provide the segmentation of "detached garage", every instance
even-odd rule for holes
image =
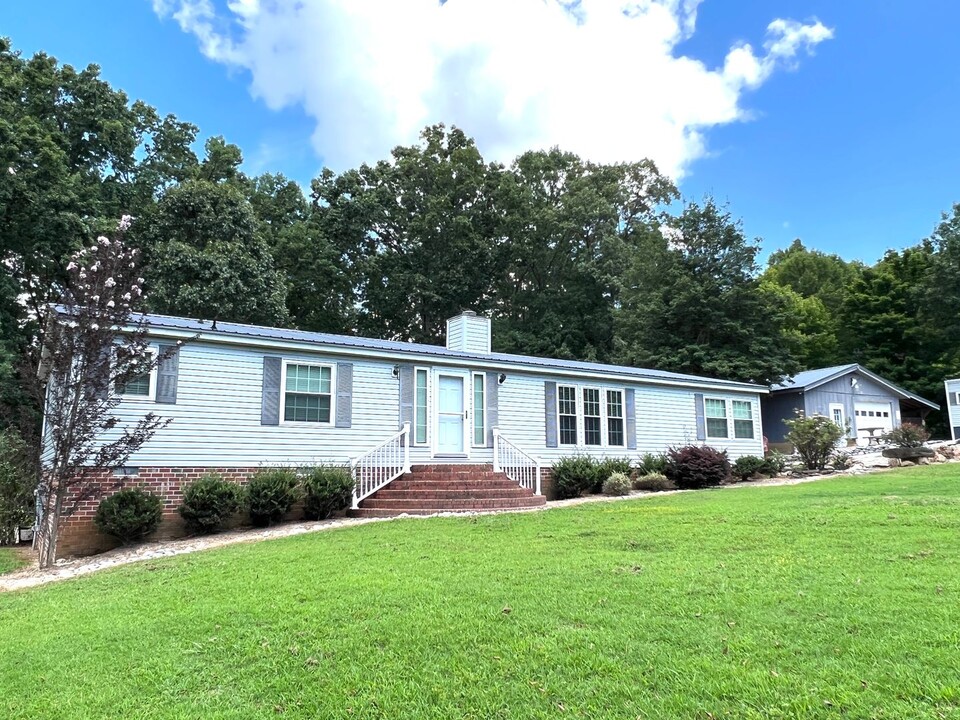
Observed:
[[[799,410],[808,415],[820,414],[829,417],[842,427],[848,427],[847,438],[860,444],[866,444],[904,422],[922,423],[930,411],[939,409],[938,405],[916,395],[888,381],[856,363],[801,372],[784,383],[772,386],[770,395],[762,399],[762,418],[764,434],[771,445],[784,444],[787,428],[782,421],[794,418]]]

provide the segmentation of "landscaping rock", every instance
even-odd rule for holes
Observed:
[[[933,457],[935,452],[932,448],[926,447],[909,447],[907,448],[897,447],[885,448],[882,452],[883,457],[890,458],[894,458],[902,460],[910,460],[915,462],[918,458],[927,457]]]

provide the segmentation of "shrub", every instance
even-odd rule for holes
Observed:
[[[270,468],[259,470],[249,481],[246,492],[249,515],[254,526],[265,527],[280,521],[289,511],[298,498],[298,477],[294,470],[286,468]]]
[[[771,477],[776,477],[782,474],[786,469],[787,464],[785,455],[775,450],[767,453],[764,458],[764,468],[760,471]]]
[[[27,446],[16,431],[10,429],[0,432],[0,545],[14,544],[18,541],[17,528],[33,524],[35,510],[33,490],[36,485],[36,476],[29,470]]]
[[[837,443],[843,436],[845,431],[830,419],[824,416],[818,415],[807,417],[801,415],[794,419],[784,421],[789,429],[785,439],[792,444],[804,465],[808,470],[821,470],[825,468],[830,457],[834,451]]]
[[[616,473],[620,473],[629,477],[632,470],[630,458],[605,458],[597,463],[595,471],[594,483],[591,489],[594,492],[603,492],[602,488],[606,480],[612,475]]]
[[[853,458],[849,453],[841,452],[836,452],[831,459],[831,464],[834,469],[840,471],[846,470],[852,467],[854,462]]]
[[[594,458],[584,455],[579,455],[563,458],[554,464],[552,470],[554,481],[554,493],[558,499],[574,498],[579,496],[595,487],[600,464]]]
[[[693,489],[721,485],[730,475],[730,465],[726,452],[707,446],[691,445],[679,448],[672,448],[668,451],[665,475],[681,489]]]
[[[666,466],[667,458],[666,454],[657,454],[645,453],[641,458],[637,466],[638,474],[641,475],[662,474]]]
[[[602,494],[609,496],[623,496],[629,494],[631,487],[631,482],[629,476],[622,472],[614,472],[602,483]]]
[[[742,482],[748,481],[756,475],[764,472],[767,467],[767,461],[763,458],[748,455],[739,458],[734,462],[731,473]]]
[[[668,478],[661,473],[650,473],[637,477],[633,482],[633,489],[651,492],[657,492],[677,489],[676,485]]]
[[[219,529],[231,515],[239,510],[241,505],[241,489],[235,484],[227,481],[217,473],[208,473],[186,486],[183,493],[183,502],[178,509],[181,516],[190,530],[197,533],[211,533]]]
[[[162,518],[162,502],[159,497],[140,488],[124,488],[100,501],[94,517],[94,523],[99,530],[115,537],[126,545],[155,531]]]
[[[333,512],[345,509],[350,505],[355,484],[349,468],[341,466],[319,466],[312,469],[304,479],[304,486],[306,491],[304,513],[307,520],[327,519]]]
[[[922,447],[927,440],[929,440],[930,434],[923,426],[911,423],[903,423],[902,425],[885,434],[882,439],[899,447],[907,448]]]

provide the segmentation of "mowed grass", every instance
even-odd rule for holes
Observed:
[[[960,469],[953,464],[777,488],[738,488],[560,509],[541,513],[380,523],[145,563],[28,591],[0,595],[0,710],[6,718],[938,718],[960,717]]]
[[[6,548],[0,547],[0,574],[8,573],[23,566],[26,562],[18,551],[12,548]]]

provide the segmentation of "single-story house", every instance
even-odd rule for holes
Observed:
[[[787,428],[782,421],[795,418],[799,410],[806,416],[818,414],[831,418],[839,425],[847,428],[847,439],[864,445],[905,422],[920,424],[931,410],[938,410],[940,406],[899,387],[856,363],[804,371],[781,383],[772,386],[769,395],[763,399],[763,431],[771,446],[784,445]]]
[[[163,495],[172,520],[184,484],[213,469],[241,483],[263,465],[307,466],[322,463],[351,463],[357,483],[353,514],[380,515],[462,509],[485,509],[541,504],[550,487],[549,468],[555,460],[575,454],[636,457],[646,452],[659,453],[672,446],[703,442],[727,450],[732,457],[763,454],[760,401],[768,388],[757,385],[647,369],[491,352],[491,320],[468,311],[448,320],[445,347],[158,315],[145,315],[151,345],[165,357],[155,372],[125,386],[113,414],[130,423],[150,411],[173,420],[142,447],[121,471],[130,485],[142,484]],[[452,484],[439,495],[429,493],[426,481],[490,483],[490,492],[459,499]],[[83,537],[72,542],[62,533],[64,552],[85,549]]]
[[[945,386],[948,415],[948,420],[951,430],[951,436],[954,441],[960,440],[960,378],[945,380]]]

